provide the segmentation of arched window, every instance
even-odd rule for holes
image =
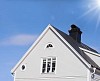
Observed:
[[[46,48],[52,48],[53,46],[53,45],[49,43],[50,44],[47,44]]]

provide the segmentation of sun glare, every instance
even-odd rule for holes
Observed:
[[[97,6],[98,7],[100,8],[100,0],[96,0]]]
[[[86,8],[88,9],[81,17],[87,16],[91,18],[94,20],[93,18],[97,19],[96,20],[96,24],[95,31],[97,30],[100,24],[100,0],[92,0],[88,3],[87,4],[88,7]],[[91,16],[92,17],[90,17],[90,16]]]

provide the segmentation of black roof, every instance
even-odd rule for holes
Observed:
[[[98,53],[96,50],[81,42],[82,43],[79,43],[76,41],[70,36],[60,30],[55,27],[54,26],[55,30],[58,30],[56,31],[60,33],[59,34],[63,37],[64,37],[64,39],[71,41],[70,44],[72,41],[75,42],[74,45],[76,43],[78,46],[90,51],[97,53]]]
[[[93,52],[98,53],[97,51],[86,45],[85,44],[76,42],[73,38],[60,30],[54,27],[54,28],[66,41],[79,53],[84,59],[85,60],[93,67],[94,67],[100,70],[100,68],[89,56],[82,51],[79,47],[81,47],[88,50]]]

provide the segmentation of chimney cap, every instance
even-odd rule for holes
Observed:
[[[73,25],[72,23],[71,28],[79,28],[74,24]]]
[[[81,33],[83,32],[79,30],[81,29],[76,26],[77,25],[72,24],[71,26],[71,30],[69,30],[69,32],[74,31],[72,32],[77,32]]]

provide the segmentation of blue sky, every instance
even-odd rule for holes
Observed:
[[[13,81],[13,77],[11,75],[10,71],[13,67],[20,59],[28,49],[31,45],[41,33],[49,23],[61,30],[67,33],[68,35],[68,30],[70,29],[70,25],[72,24],[76,24],[83,32],[82,37],[82,42],[92,47],[98,51],[100,52],[100,23],[99,25],[100,17],[100,5],[97,6],[97,0],[0,0],[0,73],[1,73],[0,77],[0,81]]]

